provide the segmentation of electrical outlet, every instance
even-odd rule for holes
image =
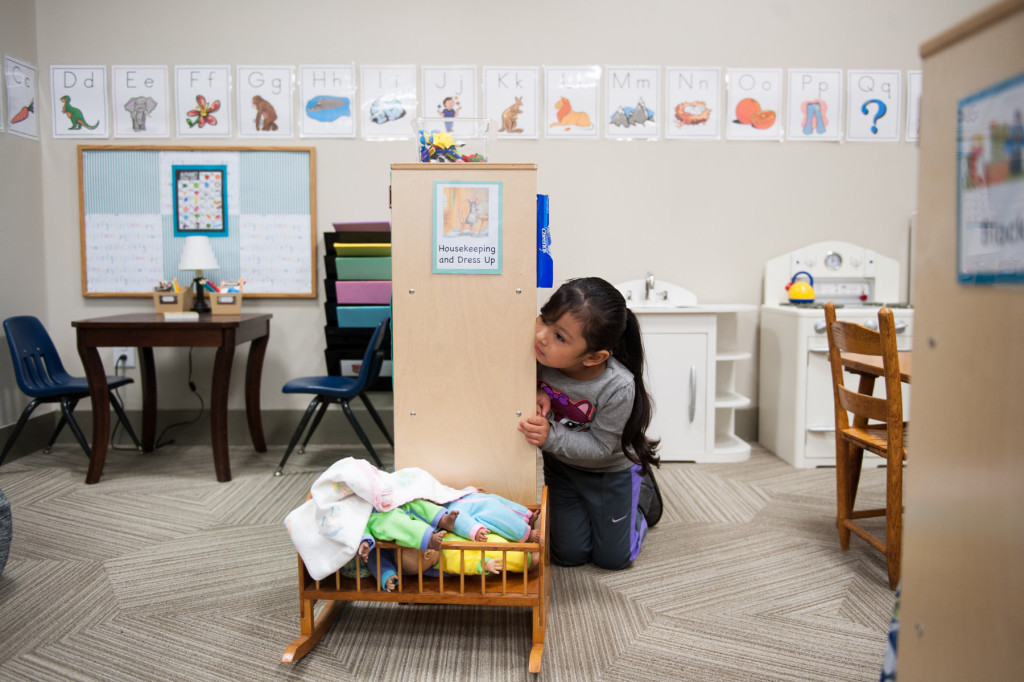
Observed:
[[[123,355],[125,359],[121,366],[125,368],[134,368],[136,364],[136,349],[133,347],[113,347],[113,358],[115,366],[117,365],[119,359]]]

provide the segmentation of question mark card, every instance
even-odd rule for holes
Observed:
[[[789,69],[788,74],[788,97],[786,138],[795,141],[839,141],[842,128],[842,69]]]
[[[873,141],[896,142],[900,140],[901,70],[847,70],[847,141]]]

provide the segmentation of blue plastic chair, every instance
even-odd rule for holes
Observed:
[[[34,316],[8,317],[3,324],[11,354],[15,374],[20,390],[32,399],[21,415],[0,456],[1,464],[26,424],[30,415],[40,403],[60,402],[62,416],[44,451],[49,452],[66,422],[88,457],[92,457],[90,447],[72,413],[79,400],[91,395],[86,377],[73,377],[66,372],[50,337],[42,323]],[[130,377],[108,376],[107,380],[110,391],[110,403],[137,448],[141,451],[141,446],[124,412],[123,407],[113,390],[134,381]]]
[[[385,343],[388,336],[390,317],[379,322],[365,350],[359,374],[356,378],[337,376],[313,376],[297,378],[286,383],[282,389],[283,393],[297,393],[314,394],[313,398],[300,422],[274,475],[281,476],[285,464],[315,411],[316,415],[299,450],[302,453],[331,403],[340,403],[348,420],[378,467],[383,468],[381,461],[364,431],[356,419],[348,402],[358,396],[392,447],[394,442],[380,417],[370,402],[364,391],[378,379],[383,364]]]

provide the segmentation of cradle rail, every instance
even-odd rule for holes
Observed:
[[[398,588],[393,592],[384,591],[373,576],[362,577],[359,570],[353,578],[343,576],[340,571],[317,582],[310,577],[300,556],[298,562],[301,635],[286,648],[281,662],[295,662],[313,649],[334,622],[344,602],[363,601],[529,607],[533,617],[532,646],[529,657],[529,672],[540,673],[550,594],[550,576],[547,545],[548,531],[547,488],[543,487],[540,505],[525,505],[540,513],[536,526],[542,532],[539,542],[518,542],[499,545],[473,542],[444,542],[444,551],[460,551],[463,567],[466,560],[466,552],[501,552],[504,560],[506,552],[538,552],[540,565],[528,572],[518,573],[503,568],[500,574],[465,575],[442,572],[436,577],[398,574]],[[399,565],[402,548],[390,542],[379,542],[370,557],[370,562],[378,561],[376,574],[380,575],[380,548],[395,548]],[[317,601],[325,602],[318,616],[314,614]]]

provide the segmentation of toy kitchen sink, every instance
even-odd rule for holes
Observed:
[[[655,410],[648,436],[661,439],[659,453],[663,461],[716,462],[735,462],[749,459],[750,445],[735,435],[735,409],[749,405],[751,400],[735,391],[735,362],[751,358],[751,353],[736,351],[737,314],[757,311],[756,306],[740,304],[699,304],[694,292],[674,284],[655,280],[650,273],[645,278],[623,282],[615,286],[626,298],[628,307],[637,315],[643,337],[646,360],[645,383],[655,403]]]

